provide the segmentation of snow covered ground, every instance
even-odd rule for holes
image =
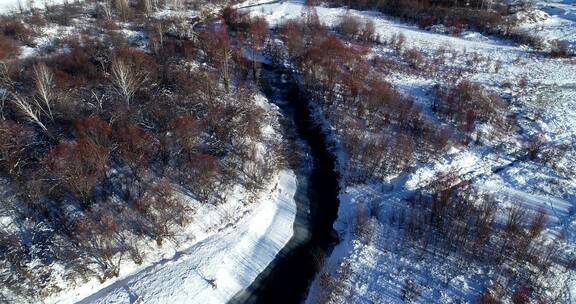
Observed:
[[[188,247],[165,253],[161,259],[140,267],[124,270],[119,278],[107,282],[103,285],[96,283],[82,285],[75,289],[48,299],[46,303],[133,303],[138,300],[142,303],[224,303],[242,289],[250,285],[259,273],[264,270],[294,234],[292,228],[296,213],[294,197],[297,185],[296,177],[292,171],[282,171],[263,196],[251,204],[246,212],[237,223],[228,225],[192,241]],[[213,218],[209,213],[204,218]]]
[[[36,8],[43,8],[47,5],[49,6],[64,3],[64,0],[29,0],[31,1],[25,0],[0,0],[0,14],[6,14],[19,11],[21,9],[26,10],[31,7]]]
[[[573,0],[549,0],[547,1],[540,1],[536,3],[536,9],[532,16],[522,27],[528,30],[534,31],[540,36],[547,40],[551,40],[555,39],[562,40],[569,42],[573,47],[576,46],[576,32],[573,30],[576,25],[576,2]]]
[[[404,208],[411,191],[417,188],[419,183],[424,182],[435,172],[447,170],[443,165],[434,169],[426,168],[387,184],[362,185],[348,188],[341,194],[338,219],[334,226],[341,237],[341,241],[324,264],[324,271],[331,274],[337,280],[342,282],[340,289],[342,298],[355,303],[402,303],[406,282],[414,282],[418,290],[418,303],[477,303],[479,295],[495,281],[486,279],[493,276],[493,270],[481,264],[460,264],[455,257],[446,257],[442,255],[428,254],[423,249],[406,244],[399,229],[394,215]],[[565,244],[571,244],[568,250],[574,250],[576,221],[575,204],[572,195],[576,190],[573,182],[565,182],[563,190],[570,194],[565,197],[552,191],[535,194],[550,186],[537,174],[524,172],[535,168],[525,168],[521,174],[515,173],[512,177],[525,180],[517,183],[504,177],[508,174],[483,176],[491,171],[482,165],[483,160],[470,153],[465,152],[452,154],[453,160],[445,164],[478,175],[473,181],[476,186],[506,202],[520,204],[532,211],[545,210],[550,217],[546,232],[555,237],[567,233]],[[573,271],[557,271],[547,285],[550,289],[567,293],[569,298],[576,296],[576,279]],[[358,219],[359,215],[376,212],[367,224],[372,234],[366,239],[357,233],[359,226]],[[326,287],[318,279],[313,285],[306,303],[310,304],[317,303],[321,293]],[[530,165],[518,165],[509,169],[515,171]]]

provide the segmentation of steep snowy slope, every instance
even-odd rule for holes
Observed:
[[[292,227],[296,211],[294,196],[296,189],[296,178],[292,172],[285,171],[280,174],[277,186],[267,197],[263,197],[257,208],[235,225],[224,229],[182,251],[178,251],[171,258],[167,258],[118,280],[107,287],[83,299],[78,303],[132,303],[137,300],[149,303],[224,303],[242,289],[248,286],[256,277],[274,258],[292,236]]]

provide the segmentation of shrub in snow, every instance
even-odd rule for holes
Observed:
[[[453,87],[445,89],[436,88],[436,98],[432,107],[433,110],[442,116],[452,121],[462,130],[468,132],[472,132],[475,128],[477,122],[490,123],[494,124],[498,126],[502,126],[506,123],[502,118],[502,113],[504,110],[504,103],[498,95],[489,92],[479,84],[467,81],[462,81]]]
[[[50,151],[46,157],[45,161],[56,179],[61,181],[63,187],[67,190],[77,195],[82,205],[86,209],[90,207],[90,197],[93,191],[103,178],[107,168],[108,158],[108,150],[104,147],[87,138],[81,138],[73,142],[59,144]]]
[[[357,17],[348,13],[348,14],[341,16],[337,27],[338,31],[347,37],[353,39],[357,38],[360,34],[362,25],[361,20]]]
[[[15,41],[5,36],[0,34],[0,61],[14,57],[19,54],[19,49]]]
[[[567,41],[557,40],[553,40],[550,44],[550,54],[552,57],[559,58],[566,58],[570,57],[574,55],[573,52],[571,52],[569,44]]]
[[[33,29],[25,25],[18,17],[12,16],[0,16],[0,35],[11,38],[24,44],[32,44],[33,39],[36,34]]]
[[[403,55],[405,59],[410,65],[411,66],[416,69],[421,69],[425,66],[426,60],[423,54],[419,50],[415,48],[411,48],[411,49],[405,51]]]

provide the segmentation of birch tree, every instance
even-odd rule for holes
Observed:
[[[131,65],[120,58],[114,58],[112,62],[111,71],[112,81],[117,93],[123,98],[127,108],[130,108],[130,103],[134,95],[146,80],[147,76],[145,72],[139,71]]]
[[[40,119],[37,108],[24,98],[16,94],[12,94],[13,96],[13,102],[18,110],[34,123],[39,126],[42,130],[47,131],[47,129]]]
[[[39,109],[43,112],[53,121],[52,104],[54,96],[53,90],[54,84],[54,75],[50,69],[43,63],[41,63],[34,66],[34,78],[36,89],[36,93],[37,97],[35,100]]]

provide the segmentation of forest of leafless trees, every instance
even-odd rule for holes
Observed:
[[[437,88],[436,101],[432,110],[445,122],[439,127],[416,102],[396,89],[381,76],[386,74],[389,67],[378,59],[367,60],[365,55],[368,50],[366,42],[377,41],[369,22],[363,25],[359,20],[353,21],[347,16],[343,17],[338,29],[346,39],[324,28],[315,17],[314,12],[310,12],[306,20],[292,20],[285,23],[279,31],[290,57],[297,65],[309,95],[320,103],[329,121],[342,139],[348,157],[347,166],[348,180],[357,182],[401,172],[420,159],[426,159],[448,148],[451,144],[468,142],[478,123],[489,123],[507,131],[510,122],[506,119],[506,109],[499,97],[483,88],[479,84],[463,81],[450,88]],[[417,72],[434,69],[434,63],[429,61],[416,50],[402,47],[402,36],[393,41],[385,42],[396,50],[402,60],[398,68]]]
[[[48,266],[56,262],[69,269],[69,277],[84,280],[94,276],[103,281],[117,275],[124,259],[141,264],[144,253],[138,244],[149,239],[159,246],[173,239],[176,232],[189,221],[194,211],[184,197],[185,193],[203,204],[219,204],[226,199],[226,192],[234,185],[243,185],[248,192],[257,193],[284,162],[285,156],[277,140],[266,137],[261,130],[272,123],[267,112],[253,100],[257,90],[258,62],[245,59],[239,52],[243,46],[257,51],[265,46],[269,28],[263,19],[245,19],[241,36],[232,37],[225,23],[208,22],[201,31],[195,32],[185,20],[177,17],[157,19],[149,15],[160,4],[155,1],[117,1],[72,3],[0,17],[0,169],[3,191],[3,202],[0,213],[13,219],[15,230],[0,230],[0,278],[13,293],[34,299],[53,292]],[[40,34],[34,29],[54,23],[67,26],[72,18],[85,18],[89,25],[73,37],[62,36],[40,55],[23,60],[18,58],[19,46],[29,45]],[[149,42],[143,49],[121,34],[119,22],[126,22],[134,29],[143,32]],[[176,2],[161,5],[184,5]]]

